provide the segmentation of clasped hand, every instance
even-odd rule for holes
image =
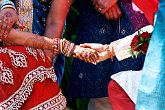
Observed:
[[[83,43],[85,44],[80,44],[80,46],[76,46],[76,48],[73,55],[75,57],[85,61],[85,62],[89,62],[96,65],[96,64],[109,58],[113,61],[113,56],[115,55],[114,52],[113,47],[110,45],[104,45],[96,43]]]

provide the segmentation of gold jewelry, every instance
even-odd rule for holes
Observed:
[[[2,18],[1,20],[0,18],[0,23],[3,22]]]
[[[103,8],[98,8],[98,12],[101,12]]]

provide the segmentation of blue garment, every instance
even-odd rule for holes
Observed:
[[[164,29],[165,21],[165,1],[163,0],[159,0],[159,9],[157,13],[157,17],[156,22],[154,27],[154,31],[150,42],[144,65],[142,78],[139,87],[138,92],[137,103],[137,107],[136,105],[137,110],[165,110],[165,56],[164,58],[165,50],[165,27]]]
[[[132,7],[131,1],[129,0],[121,0],[119,1],[119,5],[122,11],[122,15],[123,15],[121,19],[117,21],[111,21],[106,19],[104,15],[102,15],[94,9],[94,7],[91,0],[80,0],[79,4],[79,14],[80,12],[79,18],[78,37],[76,41],[76,44],[87,43],[97,43],[108,44],[113,41],[124,37],[133,33],[142,27],[148,24],[148,23],[145,17],[139,12],[135,12]],[[111,80],[110,76],[120,71],[129,70],[138,70],[142,69],[143,65],[144,56],[140,56],[139,58],[135,60],[131,58],[124,60],[120,62],[115,59],[112,63],[109,59],[103,62],[96,65],[96,66],[92,64],[88,63],[85,62],[78,59],[74,59],[73,62],[72,72],[69,84],[68,93],[67,97],[70,99],[83,97],[92,98],[107,97],[108,95],[107,89],[109,81]]]

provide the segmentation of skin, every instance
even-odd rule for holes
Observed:
[[[85,48],[89,48],[97,51],[99,56],[99,61],[96,63],[104,61],[110,58],[113,62],[113,58],[115,55],[113,48],[111,44],[109,45],[104,45],[97,43],[83,43],[85,44],[80,44],[81,47]],[[86,53],[82,54],[82,57],[86,57],[85,56]]]
[[[2,38],[5,37],[3,38],[7,37],[9,32],[12,28],[15,22],[16,23],[18,19],[18,17],[16,11],[12,8],[7,8],[3,9],[0,13],[0,21],[1,19],[0,26],[0,38]]]
[[[101,14],[105,15],[105,17],[109,20],[117,20],[121,17],[122,13],[117,3],[117,0],[93,0],[93,4],[95,8],[95,9],[99,11],[100,8],[101,10],[100,9]]]

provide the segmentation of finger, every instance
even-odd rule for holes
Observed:
[[[93,63],[93,62],[90,57],[90,52],[87,52],[86,57],[87,62],[89,62]]]
[[[108,12],[110,20],[111,19],[115,18],[113,16],[113,14],[111,8]]]
[[[99,56],[96,54],[98,53],[93,53],[90,58],[91,58],[91,59],[96,65],[99,61]],[[96,57],[97,55],[98,57],[98,58]]]
[[[2,28],[1,30],[2,25],[0,23],[0,38],[2,38],[3,34]]]
[[[107,11],[105,14],[105,17],[109,20],[110,19],[109,14]]]
[[[120,18],[122,15],[122,14],[121,10],[117,4],[117,9],[116,9],[119,16]]]
[[[2,38],[4,33],[5,33],[5,28],[6,30],[7,25],[4,21],[1,27],[1,31],[2,35]]]
[[[114,18],[114,20],[116,20],[120,17],[118,15],[116,6],[115,5],[112,9],[112,13]]]
[[[19,22],[21,21],[17,21],[16,24],[18,27],[18,28],[23,29],[26,27],[24,26]]]
[[[3,38],[6,38],[8,35],[11,29],[12,28],[8,25],[7,24],[5,31],[3,35]]]
[[[108,9],[106,8],[105,8],[101,10],[101,14],[105,14],[106,13]]]
[[[80,44],[80,47],[87,48],[91,48],[91,45],[88,43],[83,43],[85,44]]]
[[[76,53],[76,58],[80,58],[78,59],[83,60],[83,57],[78,53]]]

